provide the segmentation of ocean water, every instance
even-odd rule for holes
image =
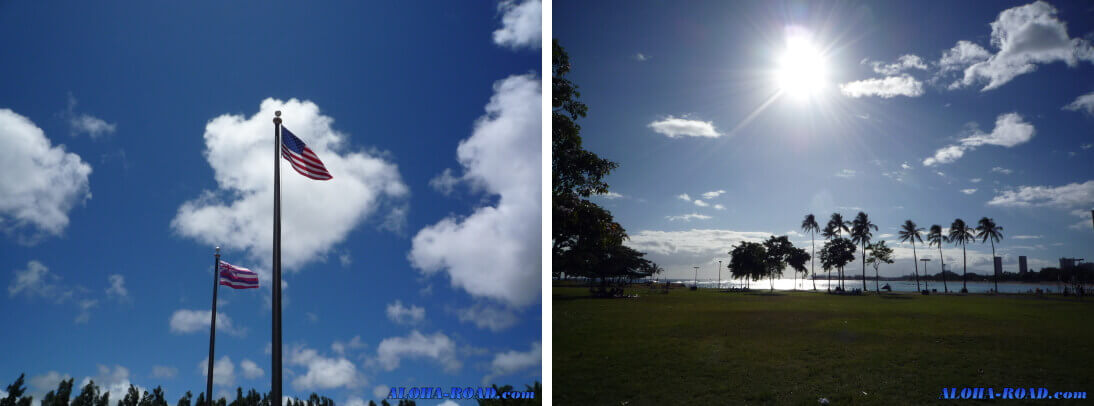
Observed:
[[[1050,283],[1033,283],[999,282],[999,291],[1005,293],[1030,293],[1039,288],[1048,293],[1061,293],[1066,284]],[[917,292],[916,281],[892,280],[879,280],[878,285],[870,278],[866,278],[866,291],[876,291],[875,286],[880,286],[890,285],[893,292]],[[806,279],[791,279],[783,278],[774,280],[774,290],[792,290],[796,288],[800,290],[813,290],[813,281]],[[718,280],[704,280],[700,279],[697,284],[701,288],[741,288],[747,285],[741,280],[723,280],[719,286]],[[969,293],[986,293],[995,287],[994,283],[977,281],[966,283]],[[944,286],[942,281],[927,281],[920,279],[920,289],[936,290],[940,293],[944,292]],[[748,286],[754,290],[763,290],[770,289],[772,285],[767,279],[758,281],[752,281]],[[862,279],[844,279],[844,286],[848,289],[862,289]],[[959,292],[962,287],[961,278],[954,280],[949,280],[945,283],[950,292]],[[690,286],[696,282],[692,279],[662,279],[658,282],[668,282],[684,284]],[[816,287],[818,291],[825,291],[828,285],[827,279],[816,279]],[[831,284],[833,288],[839,284],[838,279],[833,278]]]

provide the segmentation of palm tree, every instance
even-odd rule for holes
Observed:
[[[821,232],[823,237],[826,239],[825,247],[827,247],[829,242],[836,237],[837,233],[832,227],[832,223],[830,221],[826,226]],[[826,291],[831,292],[831,267],[824,267],[822,262],[822,268],[826,270],[827,276],[827,282]],[[822,247],[822,255],[825,249]]]
[[[815,273],[813,273],[813,259],[815,256],[815,247],[814,232],[819,231],[820,228],[813,214],[807,214],[801,224],[801,229],[804,231],[810,232],[811,238],[811,246],[810,273],[813,274],[813,290],[816,291],[815,282]]]
[[[860,211],[856,217],[852,222],[852,229],[851,233],[853,242],[861,245],[862,249],[862,277],[863,291],[866,292],[866,280],[865,276],[866,256],[866,247],[869,243],[872,236],[870,229],[878,230],[877,226],[870,222],[866,213]]]
[[[941,226],[936,224],[931,226],[927,235],[927,237],[930,246],[937,246],[939,251],[944,287],[944,291],[948,294],[948,290],[944,260],[941,248],[943,243],[949,240],[943,235]]]
[[[951,225],[948,238],[950,242],[956,245],[960,244],[962,246],[963,254],[963,286],[962,293],[967,293],[967,268],[966,245],[969,241],[975,240],[974,229],[966,224],[962,219],[958,218]]]
[[[842,238],[842,232],[850,232],[849,227],[852,223],[845,221],[840,213],[833,213],[826,226],[831,229],[835,234],[835,238]],[[840,283],[839,285],[841,290],[844,289],[843,276],[843,265],[838,268],[839,272]]]
[[[913,248],[913,257],[915,268],[915,274],[918,292],[920,290],[920,286],[918,274],[918,261],[915,247],[915,243],[917,240],[922,244],[922,239],[920,234],[923,230],[922,228],[918,228],[914,222],[910,220],[906,220],[898,234],[902,242],[910,241]]]
[[[995,223],[993,219],[984,217],[978,221],[977,233],[976,237],[981,239],[981,242],[991,241],[993,257],[992,263],[994,276],[995,292],[998,293],[998,273],[995,269],[995,252],[994,243],[1000,241],[1003,237],[1003,228]]]

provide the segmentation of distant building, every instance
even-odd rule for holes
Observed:
[[[1077,265],[1076,264],[1077,259],[1075,258],[1060,258],[1059,261],[1060,265],[1059,269],[1069,269]]]
[[[1027,261],[1027,257],[1025,256],[1019,256],[1019,270],[1020,274],[1024,274],[1029,271],[1028,270]]]
[[[1002,258],[995,255],[994,260],[994,265],[995,273],[1000,275],[1003,273],[1002,266]]]

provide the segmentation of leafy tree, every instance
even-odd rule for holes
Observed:
[[[375,402],[371,400],[370,400],[368,404],[368,406],[377,406]]]
[[[878,293],[880,293],[879,282],[879,268],[882,263],[891,264],[895,261],[892,260],[892,249],[887,246],[884,240],[869,245],[870,255],[865,260],[866,263],[870,263],[875,269],[875,287]]]
[[[127,392],[123,399],[119,402],[118,406],[137,406],[140,400],[140,394],[136,387],[131,383]]]
[[[79,395],[74,398],[71,404],[73,406],[94,406],[99,396],[99,388],[95,385],[93,380],[90,380],[82,389]]]
[[[386,399],[384,400],[382,400],[380,405],[383,406],[391,406],[389,402],[388,403]]]
[[[730,252],[731,258],[728,266],[732,276],[735,279],[744,278],[746,282],[759,279],[765,273],[766,259],[766,250],[763,244],[754,242],[743,241],[732,248]]]
[[[781,276],[786,266],[790,265],[796,272],[804,269],[804,262],[809,259],[809,254],[803,250],[795,247],[789,240],[787,236],[771,236],[768,240],[764,241],[763,246],[765,252],[764,267],[764,275],[768,277],[771,283],[771,290],[773,290],[773,279],[778,276]]]
[[[814,275],[813,282],[813,290],[816,291],[815,280],[815,272],[813,269],[813,257],[815,257],[815,245],[814,232],[821,230],[813,214],[807,214],[803,220],[801,225],[801,229],[810,233],[811,239],[811,243],[810,274]]]
[[[992,258],[993,275],[995,287],[995,292],[998,293],[998,279],[999,275],[994,266],[995,250],[994,243],[1000,241],[1003,237],[1003,228],[995,223],[993,219],[984,217],[979,220],[978,224],[976,237],[981,239],[981,243],[991,241],[992,251],[993,255]]]
[[[790,267],[795,270],[795,273],[800,272],[804,274],[808,271],[805,267],[805,262],[807,261],[812,262],[812,256],[803,249],[794,247],[790,254],[787,258],[787,262]]]
[[[865,275],[866,257],[866,249],[869,244],[872,237],[871,229],[878,230],[878,227],[870,221],[867,214],[860,211],[856,217],[852,222],[852,229],[851,233],[853,242],[860,244],[862,248],[862,279],[863,291],[866,291],[866,279]]]
[[[922,238],[920,233],[924,230],[922,228],[918,228],[914,222],[910,220],[908,220],[902,225],[898,234],[902,242],[910,241],[913,248],[913,262],[917,286],[917,291],[919,291],[920,287],[918,271],[918,261],[916,253],[915,243],[917,240],[922,244]]]
[[[21,374],[12,384],[7,386],[5,391],[8,395],[4,398],[0,399],[0,406],[30,406],[33,402],[33,397],[29,396],[24,396],[25,391],[24,382],[25,374]]]
[[[833,213],[830,218],[826,226],[826,235],[838,238],[842,238],[842,232],[850,232],[849,226],[851,225],[850,222],[844,220],[840,213]],[[840,265],[838,274],[840,279],[840,289],[845,289],[844,284],[843,266]]]
[[[416,406],[416,405],[415,401],[407,399],[401,399],[397,405],[398,406]]]
[[[187,391],[185,395],[179,399],[178,403],[177,401],[177,406],[189,406],[191,405],[192,395],[191,391]]]
[[[68,406],[72,390],[74,380],[71,377],[70,379],[61,381],[56,391],[51,391],[44,396],[41,406]]]
[[[101,396],[96,400],[95,406],[112,406],[112,405],[109,398],[110,393],[108,392],[103,392]]]
[[[944,260],[942,252],[942,244],[948,241],[947,237],[942,233],[942,226],[935,224],[930,227],[927,236],[929,246],[937,246],[939,252],[944,286],[944,292],[948,293],[948,289],[946,273],[944,264]]]
[[[974,229],[966,224],[962,219],[958,218],[951,225],[948,238],[950,242],[956,245],[961,245],[963,253],[963,284],[962,293],[967,293],[967,267],[966,246],[969,241],[975,241]]]
[[[854,260],[854,256],[856,249],[855,243],[845,238],[837,237],[826,242],[822,248],[821,256],[822,268],[828,270],[841,268]]]

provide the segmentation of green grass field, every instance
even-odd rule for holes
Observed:
[[[592,299],[585,288],[555,287],[553,293],[553,395],[556,405],[815,404],[823,397],[835,404],[911,404],[936,403],[943,387],[1044,387],[1050,391],[1085,391],[1094,396],[1094,297],[1083,302],[1057,297],[1005,296],[924,296],[908,294],[840,296],[803,292],[776,292],[728,293],[674,289],[668,295],[649,291],[645,288],[629,289],[641,297],[630,299]],[[1070,404],[1062,400],[1010,401],[1001,404]],[[964,400],[949,403],[972,404],[980,402]]]

